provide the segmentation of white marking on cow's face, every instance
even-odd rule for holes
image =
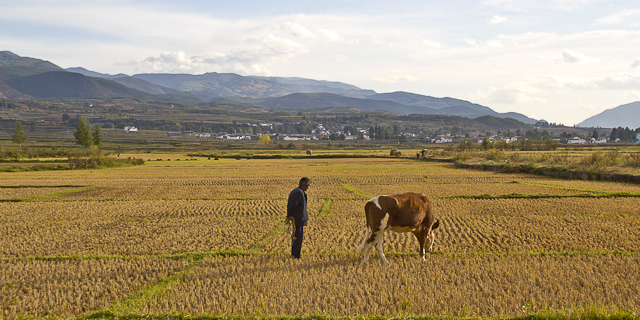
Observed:
[[[379,196],[372,198],[367,202],[370,202],[374,203],[377,207],[378,209],[382,210],[382,208],[380,204],[379,203]]]

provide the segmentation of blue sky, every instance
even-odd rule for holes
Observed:
[[[640,100],[640,1],[561,0],[407,1],[104,1],[13,1],[0,0],[0,50],[51,61],[64,68],[78,67],[109,74],[230,72],[246,75],[297,77],[344,82],[379,92],[405,91],[437,97],[452,97],[485,105],[499,112],[519,112],[533,118],[571,125],[610,108]]]

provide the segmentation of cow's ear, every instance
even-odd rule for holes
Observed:
[[[385,211],[388,211],[395,210],[399,208],[399,204],[395,198],[394,197],[386,196],[382,195],[384,196],[380,196],[378,200],[381,206],[387,210]]]
[[[432,225],[431,230],[434,230],[438,228],[440,224],[439,221],[440,220],[436,220],[434,224]]]

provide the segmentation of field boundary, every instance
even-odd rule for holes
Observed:
[[[76,188],[68,190],[64,190],[48,194],[26,198],[1,199],[0,198],[0,202],[27,202],[41,200],[56,197],[62,195],[90,189],[97,187],[95,186],[72,186]],[[38,188],[46,188],[50,186],[39,186]],[[52,188],[60,188],[60,186],[53,186]],[[28,187],[17,187],[20,188],[30,188]],[[66,187],[65,185],[61,187]],[[5,187],[0,187],[1,189]]]
[[[369,199],[373,197],[363,192],[362,192],[355,187],[352,186],[347,184],[341,184],[341,186],[350,192],[362,198]]]
[[[635,198],[640,197],[640,193],[620,192],[609,192],[607,193],[597,193],[599,194],[584,193],[572,195],[573,194],[558,194],[554,195],[550,194],[529,194],[515,193],[499,195],[491,195],[487,194],[477,195],[462,195],[446,196],[434,197],[434,199],[538,199],[561,198]]]
[[[264,252],[257,249],[250,249],[248,250],[227,250],[207,252],[193,252],[174,254],[140,255],[89,255],[45,256],[7,257],[0,257],[0,261],[23,261],[27,260],[42,261],[55,261],[84,260],[93,259],[98,260],[105,259],[124,260],[147,259],[195,260],[202,259],[209,257],[228,257],[243,256],[266,255],[279,255],[279,252]],[[429,255],[436,255],[448,257],[475,256],[523,256],[527,255],[534,256],[631,256],[639,255],[640,251],[561,251],[458,251],[444,252],[439,250],[435,250]],[[411,256],[418,255],[418,251],[386,251],[384,255],[391,256]],[[339,254],[348,255],[358,254],[360,250],[353,251],[337,251],[330,254],[322,253],[316,253],[311,255],[323,256]],[[271,234],[269,234],[256,242],[255,246],[262,242],[261,241]],[[275,236],[281,235],[276,232]]]
[[[323,205],[319,210],[318,215],[317,213],[316,217],[329,217],[330,215],[332,205],[334,200],[334,199],[330,197],[328,198],[324,198],[324,202],[325,201]]]
[[[640,184],[640,176],[624,174],[603,173],[576,171],[570,171],[560,170],[554,167],[538,167],[534,169],[527,169],[520,165],[518,172],[547,176],[555,178],[574,180],[597,181],[610,181]],[[506,168],[512,167],[507,165],[488,165],[482,164],[478,165],[466,164],[455,162],[456,167],[464,169],[478,169],[488,171],[494,171],[499,172]]]

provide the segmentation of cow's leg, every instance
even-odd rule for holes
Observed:
[[[371,250],[373,247],[372,243],[366,243],[364,247],[364,255],[363,262],[368,262],[370,255]]]
[[[369,260],[370,254],[374,246],[377,248],[379,243],[381,242],[382,234],[383,231],[378,230],[376,231],[370,232],[370,236],[369,237],[364,240],[366,240],[364,246],[364,257],[363,261],[366,262]]]
[[[385,255],[384,256],[383,248],[384,230],[381,230],[377,240],[376,247],[379,255],[383,264],[388,262]]]
[[[367,232],[367,238],[366,236],[363,242],[364,257],[363,260],[364,262],[368,262],[370,255],[371,251],[376,243],[377,243],[377,237],[378,233],[374,231],[373,232],[368,227]]]
[[[430,249],[428,250],[433,251],[433,247],[435,239],[435,236],[433,232],[431,232],[429,236],[430,240]]]
[[[364,238],[360,245],[358,247],[359,249],[363,249],[364,248],[366,243],[369,238],[371,233],[370,230],[369,226],[367,226],[366,229],[366,233]]]

